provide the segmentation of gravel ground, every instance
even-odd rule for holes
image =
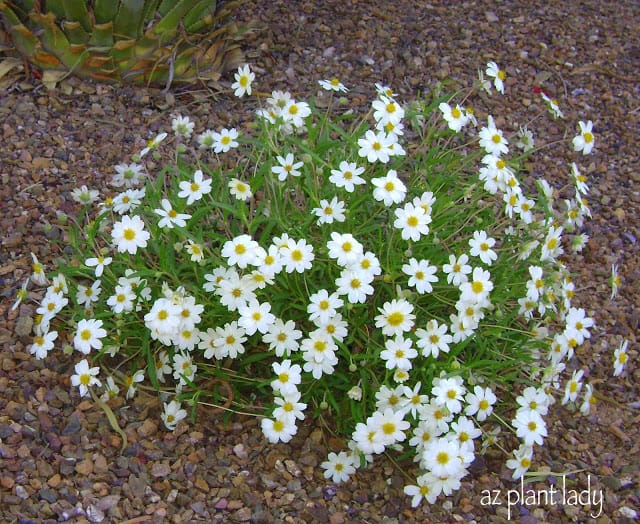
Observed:
[[[202,129],[247,122],[252,115],[229,94],[230,77],[221,79],[222,91],[215,94],[196,88],[174,91],[167,97],[160,90],[92,84],[71,78],[50,93],[35,80],[16,73],[0,83],[0,119],[3,123],[0,153],[0,390],[0,522],[175,522],[507,522],[504,494],[515,487],[499,455],[489,454],[475,462],[461,490],[447,500],[413,510],[401,490],[406,481],[401,468],[384,459],[343,486],[327,485],[318,466],[331,446],[319,429],[304,426],[290,445],[267,446],[254,419],[235,418],[226,427],[216,414],[203,413],[196,426],[182,425],[171,434],[158,427],[158,402],[142,394],[131,406],[113,406],[130,443],[120,455],[121,437],[111,431],[102,411],[70,390],[68,370],[73,364],[63,357],[38,363],[28,354],[31,302],[9,311],[19,285],[30,272],[30,251],[50,265],[57,253],[56,211],[75,212],[69,191],[82,184],[101,188],[114,166],[168,125],[170,113],[189,114]],[[389,83],[407,101],[439,79],[452,78],[461,86],[471,85],[477,69],[492,59],[507,69],[508,79],[504,110],[522,125],[539,110],[532,86],[541,85],[559,100],[567,120],[548,124],[549,133],[574,135],[577,120],[594,120],[597,150],[581,164],[591,186],[590,202],[594,216],[586,231],[592,239],[573,265],[579,303],[598,323],[591,339],[579,348],[574,362],[599,391],[600,402],[589,417],[580,417],[557,405],[548,420],[550,437],[535,457],[538,471],[581,471],[568,477],[574,488],[601,490],[605,498],[601,514],[594,520],[595,506],[535,504],[521,508],[511,520],[530,524],[546,522],[631,522],[640,510],[640,454],[637,351],[640,214],[638,137],[640,129],[640,5],[635,0],[604,2],[596,0],[544,1],[438,1],[278,0],[270,2],[249,1],[239,18],[257,21],[257,32],[246,43],[247,59],[257,73],[260,90],[287,89],[300,98],[317,93],[317,80],[337,76],[350,87],[350,104],[367,105],[374,82]],[[550,147],[533,171],[552,176],[576,158],[567,149]],[[623,376],[612,379],[612,353],[623,337],[629,340],[631,362]],[[618,264],[623,283],[619,296],[611,301],[607,281],[612,263]],[[483,490],[501,490],[503,506],[482,503]],[[535,489],[549,489],[550,480],[543,479]]]

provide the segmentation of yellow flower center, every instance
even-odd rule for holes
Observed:
[[[128,241],[132,241],[135,237],[136,235],[135,230],[134,230],[130,228],[126,228],[123,233],[123,237]]]
[[[439,464],[443,465],[447,464],[450,460],[449,454],[446,451],[442,451],[437,454],[436,459],[436,460]]]
[[[387,435],[392,435],[396,430],[396,426],[394,423],[390,422],[386,422],[381,427],[383,432]]]
[[[461,118],[462,114],[460,110],[456,107],[451,110],[451,116],[455,119],[457,119]]]
[[[85,329],[80,333],[82,340],[84,340],[86,341],[91,339],[91,332],[89,329]]]
[[[388,324],[392,326],[397,326],[401,324],[404,320],[404,314],[398,311],[396,311],[392,313],[387,317]]]

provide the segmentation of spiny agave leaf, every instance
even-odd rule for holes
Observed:
[[[175,4],[175,0],[162,0],[157,10],[160,14],[162,16],[166,15],[174,6]]]
[[[62,28],[70,43],[77,44],[87,42],[90,36],[85,30],[80,22],[76,21],[65,20],[61,23]]]
[[[232,14],[234,8],[238,8],[245,0],[236,0],[219,4],[217,2],[213,2],[209,9],[209,13],[202,16],[192,21],[188,18],[191,12],[184,19],[183,24],[188,33],[196,33],[206,27],[211,26],[217,27],[224,23]],[[203,2],[212,2],[212,0],[203,0]]]
[[[77,58],[76,62],[80,61],[84,62],[84,60],[82,56],[80,56],[84,53],[87,54],[87,48],[85,44],[70,44],[69,47],[69,53],[72,55],[76,56]]]
[[[114,34],[132,38],[136,38],[140,36],[144,20],[144,14],[145,0],[121,0],[118,11],[115,17],[114,24]]]
[[[95,24],[89,41],[89,45],[97,47],[111,48],[114,42],[113,29],[113,23],[110,21],[106,23]]]
[[[54,55],[45,51],[37,51],[32,55],[32,62],[39,67],[44,70],[55,69],[61,66],[62,62]]]
[[[63,0],[64,13],[67,20],[78,22],[82,27],[86,33],[90,33],[92,29],[92,25],[87,8],[87,1],[69,0]]]
[[[66,36],[60,29],[56,23],[56,16],[53,12],[43,13],[31,12],[29,16],[33,23],[39,28],[43,30],[42,37],[44,48],[55,54],[60,61],[68,68],[72,70],[77,66],[78,57],[69,51],[70,44]]]
[[[116,69],[107,69],[109,68],[93,71],[87,72],[86,76],[94,80],[104,82],[114,82],[114,80],[120,80],[119,71]]]
[[[37,11],[43,13],[51,13],[55,14],[56,18],[62,19],[65,18],[64,0],[48,0],[45,2],[40,1],[38,2],[34,2],[34,7],[38,7]],[[42,6],[43,3],[47,5]]]
[[[130,80],[149,83],[190,82],[197,80],[218,78],[221,72],[241,62],[241,54],[235,41],[240,39],[243,32],[234,24],[226,23],[233,9],[244,0],[233,0],[221,4],[213,0],[88,0],[25,0],[12,2],[0,0],[0,13],[8,23],[16,48],[34,64],[46,70],[59,70],[66,74],[70,72],[99,80]],[[27,12],[21,10],[26,6],[34,7]]]
[[[156,13],[158,6],[160,0],[147,0],[145,3],[143,18],[145,25],[156,17]]]
[[[126,40],[118,40],[114,42],[110,55],[113,57],[120,70],[125,70],[130,61],[135,60],[135,55],[136,39],[128,39]]]
[[[115,72],[115,68],[113,66],[113,58],[109,56],[102,55],[102,56],[89,53],[83,65],[90,69],[108,69]]]
[[[171,39],[176,33],[180,22],[182,18],[190,8],[190,2],[187,0],[179,0],[179,2],[158,22],[151,28],[151,33],[161,38],[161,41],[165,42]]]
[[[24,56],[32,56],[37,50],[41,48],[41,44],[39,40],[28,27],[22,24],[17,24],[11,28],[11,36],[15,46]]]
[[[17,26],[22,24],[22,20],[11,8],[6,2],[0,0],[0,11],[5,17],[10,27]]]
[[[34,0],[24,0],[18,4],[12,2],[12,7],[18,14],[20,20],[24,20],[30,10],[34,8]],[[5,12],[6,15],[5,9],[11,11],[11,10],[5,1],[0,1],[0,12]]]
[[[115,0],[96,0],[93,8],[93,12],[96,24],[101,24],[112,23],[118,11],[119,2]]]
[[[193,25],[206,18],[211,19],[216,10],[216,0],[201,0],[195,5],[189,11],[183,18],[182,23],[187,31],[188,32],[194,32]]]

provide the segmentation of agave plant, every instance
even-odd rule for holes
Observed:
[[[218,1],[211,0],[0,0],[0,16],[17,50],[32,64],[46,72],[76,75],[104,81],[117,81],[169,85],[173,82],[216,81],[223,72],[237,67],[243,61],[239,43],[246,31],[246,27],[239,27],[232,19],[233,9],[238,9],[243,0]]]

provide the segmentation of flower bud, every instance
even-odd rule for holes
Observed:
[[[358,401],[362,400],[362,389],[358,386],[354,386],[347,392],[347,396],[353,400]]]

